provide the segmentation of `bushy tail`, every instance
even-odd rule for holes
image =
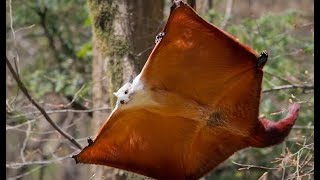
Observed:
[[[295,103],[289,106],[289,111],[286,117],[277,122],[274,122],[264,118],[259,119],[259,125],[258,125],[256,133],[252,136],[252,142],[251,146],[254,147],[259,147],[259,148],[271,146],[281,143],[287,137],[299,114],[299,110],[300,108],[299,104]]]

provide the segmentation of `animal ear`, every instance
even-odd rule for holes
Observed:
[[[113,92],[113,94],[117,97],[118,97],[118,93],[117,92]]]
[[[128,82],[131,83],[133,83],[133,75],[130,75],[129,78]]]

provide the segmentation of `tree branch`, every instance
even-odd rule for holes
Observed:
[[[289,89],[294,89],[301,88],[305,90],[309,90],[314,89],[314,85],[297,85],[291,84],[293,85],[287,85],[277,86],[270,89],[264,90],[263,89],[263,93],[265,93],[275,91]]]
[[[50,46],[54,56],[54,57],[60,62],[64,61],[60,58],[59,52],[55,44],[55,40],[47,25],[46,21],[48,9],[46,6],[42,11],[39,6],[39,9],[35,9],[35,10],[38,15],[40,19],[40,25],[44,31],[44,33],[46,37],[48,40],[49,46]]]
[[[62,113],[72,112],[73,113],[91,113],[97,111],[105,111],[105,110],[109,111],[112,109],[108,107],[102,107],[100,108],[86,109],[82,110],[74,109],[63,109],[49,110],[45,110],[47,114]],[[37,112],[34,111],[26,113],[24,114],[22,114],[10,116],[7,117],[14,118],[18,118],[28,116],[30,115],[41,114],[41,112]]]
[[[196,0],[187,0],[187,2],[195,11],[196,9]]]
[[[265,74],[275,77],[280,80],[288,84],[293,85],[293,83],[292,83],[286,79],[274,74],[270,73],[266,71],[264,71]]]
[[[233,0],[228,0],[226,3],[226,7],[224,19],[221,25],[221,28],[224,29],[228,22],[231,16],[233,3]]]
[[[29,100],[42,114],[45,118],[51,125],[54,129],[55,129],[63,136],[67,139],[74,145],[81,150],[82,148],[80,144],[71,136],[65,132],[56,124],[53,121],[46,112],[31,96],[25,86],[16,73],[13,68],[9,60],[6,55],[6,63],[9,69],[18,85],[18,86],[24,94]]]
[[[17,169],[23,166],[33,165],[37,165],[52,164],[50,163],[61,161],[66,159],[70,157],[70,155],[66,155],[68,156],[61,157],[51,160],[46,160],[32,161],[28,161],[20,163],[8,163],[6,164],[6,168],[10,168]]]

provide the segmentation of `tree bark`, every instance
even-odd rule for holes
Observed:
[[[196,12],[201,16],[205,16],[208,12],[210,8],[210,3],[212,3],[211,0],[197,0]]]
[[[88,0],[90,14],[92,22],[93,36],[93,52],[94,54],[92,75],[94,83],[92,91],[92,98],[94,108],[102,107],[107,105],[114,108],[116,99],[112,93],[116,91],[129,79],[130,75],[136,76],[141,70],[154,44],[154,39],[156,35],[162,29],[164,1],[160,0],[148,1],[150,0],[135,0],[137,1],[123,0],[114,1],[110,0]],[[116,170],[99,166],[99,168],[93,168],[95,172],[94,179],[122,179],[125,177],[119,175]],[[94,112],[91,128],[93,134],[97,132],[102,123],[106,120],[108,114],[101,112]]]
[[[196,9],[196,0],[187,0],[187,3],[194,9]]]

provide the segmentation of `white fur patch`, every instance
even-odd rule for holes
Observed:
[[[132,86],[132,91],[135,92],[143,89],[144,86],[140,78],[141,76],[141,74],[140,74],[138,75],[137,75],[133,81]]]
[[[140,79],[141,75],[139,74],[133,81],[132,83],[128,82],[121,87],[118,91],[113,93],[117,98],[117,101],[116,106],[120,106],[122,104],[126,104],[133,98],[132,96],[138,91],[142,90],[144,86]]]

